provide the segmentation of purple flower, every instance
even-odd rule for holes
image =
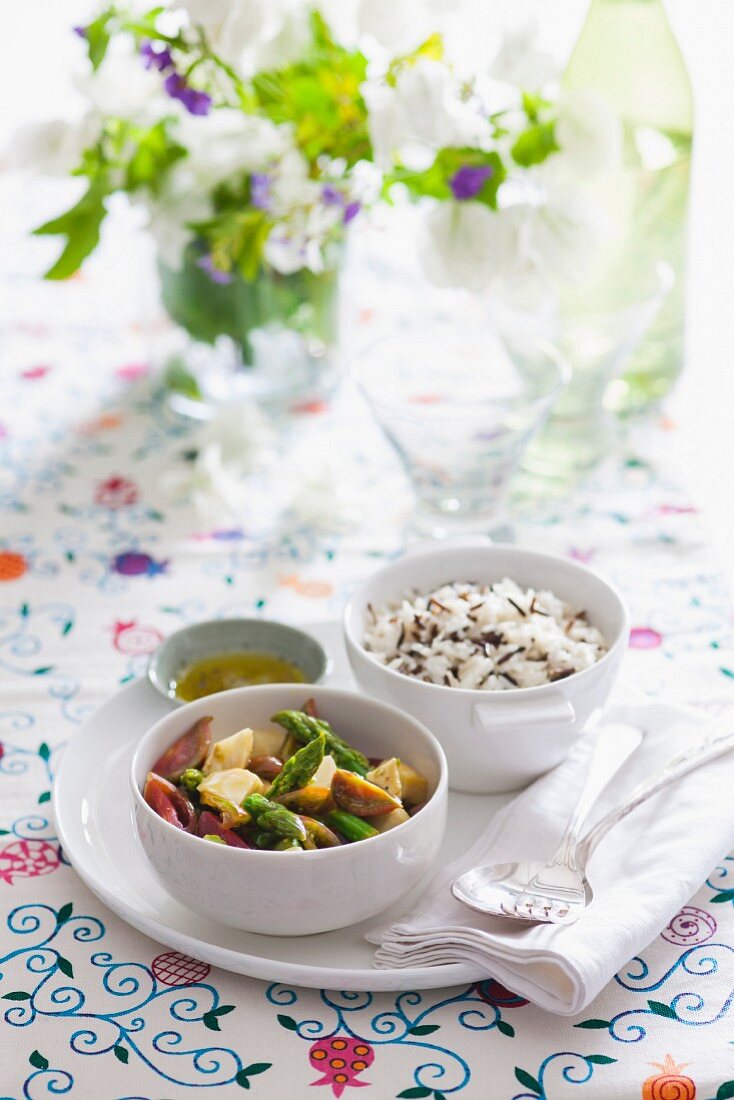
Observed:
[[[361,203],[357,201],[353,201],[345,206],[343,219],[344,224],[348,224],[357,216],[361,209]]]
[[[154,43],[149,40],[146,40],[141,43],[140,50],[140,54],[146,69],[155,69],[162,72],[172,69],[174,65],[170,49],[159,43]]]
[[[457,201],[464,201],[476,198],[485,183],[493,174],[493,169],[490,165],[480,166],[465,165],[456,172],[449,182],[450,187],[454,197]]]
[[[190,114],[198,116],[204,116],[208,114],[212,103],[211,97],[206,93],[190,87],[183,76],[176,72],[172,72],[165,78],[164,85],[166,93],[172,98],[179,100]]]
[[[77,25],[72,28],[74,34],[81,38],[86,40],[87,36],[87,28],[81,25]]]
[[[265,210],[269,209],[271,200],[270,196],[271,180],[270,176],[266,173],[253,173],[250,179],[250,200],[252,205],[258,209]]]
[[[344,205],[344,198],[342,194],[334,185],[327,183],[322,187],[322,200],[327,205]]]
[[[196,262],[197,266],[203,270],[215,284],[222,285],[226,285],[232,282],[233,277],[231,273],[223,270],[215,266],[212,259],[211,254],[208,253],[201,256]]]

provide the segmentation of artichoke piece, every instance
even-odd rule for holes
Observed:
[[[253,730],[246,728],[212,745],[203,767],[204,774],[208,776],[214,773],[237,768],[243,769],[247,768],[252,753],[253,741]]]
[[[336,763],[333,757],[329,753],[324,757],[316,771],[309,782],[311,785],[329,788],[333,779],[334,774],[337,769]]]
[[[343,836],[347,842],[354,842],[366,839],[378,835],[378,830],[370,823],[362,818],[353,815],[342,810],[335,810],[327,815],[326,821],[329,826]]]
[[[408,806],[417,805],[426,801],[428,796],[428,786],[425,778],[401,760],[398,765],[402,788],[402,802]]]
[[[305,827],[310,845],[306,842],[305,847],[320,848],[326,848],[338,846],[342,843],[334,832],[330,829],[322,822],[308,816],[300,815],[300,819]]]
[[[218,816],[207,809],[200,814],[197,829],[197,835],[209,840],[213,835],[217,837],[220,842],[232,847],[247,849],[251,846],[235,832],[229,828],[225,828]]]
[[[261,730],[257,729],[253,731],[253,741],[252,752],[253,756],[270,756],[283,757],[280,751],[284,738],[282,729],[272,730]]]
[[[400,807],[387,814],[381,816],[375,819],[375,826],[379,833],[383,833],[409,820],[410,816],[404,808]]]
[[[151,809],[167,822],[186,832],[195,832],[197,820],[195,808],[184,792],[180,790],[166,779],[150,771],[147,776],[143,792],[144,799]]]
[[[366,779],[385,790],[389,795],[398,800],[402,800],[402,782],[399,769],[400,762],[394,757],[384,761],[378,766],[367,773]]]
[[[155,774],[175,783],[188,768],[199,768],[207,755],[210,746],[212,717],[208,716],[199,719],[190,729],[169,746],[153,766],[151,770]]]
[[[309,783],[306,787],[276,796],[275,800],[297,813],[316,814],[327,812],[335,807],[330,787],[320,787]]]
[[[306,786],[312,778],[323,760],[325,749],[325,740],[324,735],[320,733],[315,739],[302,746],[292,757],[285,762],[281,771],[274,779],[269,794],[274,797]]]
[[[199,797],[202,803],[212,807],[221,813],[223,822],[226,828],[231,828],[248,823],[249,814],[241,808],[243,800],[249,795],[262,791],[263,785],[262,780],[252,772],[241,768],[233,768],[222,771],[215,772],[206,778],[198,788]]]
[[[338,769],[334,775],[331,789],[334,800],[340,808],[359,817],[371,817],[389,813],[400,807],[401,803],[380,787],[351,772]]]

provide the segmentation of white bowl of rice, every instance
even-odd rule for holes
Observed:
[[[515,546],[471,545],[420,549],[381,569],[364,582],[347,605],[344,622],[346,646],[356,680],[364,693],[399,707],[427,725],[441,742],[448,760],[451,788],[471,792],[498,793],[520,789],[559,763],[608,698],[627,646],[630,618],[619,591],[586,566],[557,556]]]

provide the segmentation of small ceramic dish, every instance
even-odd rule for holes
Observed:
[[[626,604],[617,589],[586,566],[558,556],[510,545],[463,545],[418,550],[377,571],[360,586],[346,607],[344,620],[345,642],[352,670],[361,691],[399,707],[427,725],[440,741],[448,759],[451,789],[470,792],[502,793],[522,788],[561,762],[591,719],[607,701],[628,644],[629,620]],[[608,651],[593,665],[555,682],[503,691],[472,690],[426,683],[388,668],[363,647],[368,604],[378,607],[398,601],[410,589],[425,593],[443,584],[470,580],[480,583],[494,583],[507,576],[522,586],[550,590],[565,601],[586,611],[589,621],[602,632]]]
[[[235,618],[199,622],[183,628],[166,638],[151,657],[148,663],[147,673],[149,681],[158,692],[178,706],[186,702],[176,694],[177,683],[184,671],[205,658],[234,653],[261,653],[271,655],[295,666],[302,672],[304,684],[316,684],[328,673],[329,657],[319,642],[305,631],[276,621],[253,618]]]
[[[247,726],[258,730],[274,728],[269,717],[278,710],[302,707],[305,686],[280,684],[237,689],[200,699],[163,717],[145,733],[132,758],[130,773],[135,823],[142,848],[165,889],[178,901],[201,916],[243,930],[282,936],[313,934],[344,927],[369,918],[400,900],[417,884],[438,854],[445,830],[448,782],[445,756],[436,739],[422,724],[395,708],[346,690],[318,687],[312,691],[319,713],[340,735],[369,756],[384,758],[397,753],[428,780],[429,800],[409,820],[385,832],[356,843],[328,849],[288,852],[235,848],[209,842],[171,825],[147,805],[141,793],[147,774],[162,752],[200,717],[213,715],[212,734],[216,742]]]

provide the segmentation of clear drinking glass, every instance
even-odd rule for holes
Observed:
[[[551,341],[560,351],[571,367],[571,380],[527,452],[522,466],[530,473],[564,482],[577,480],[592,471],[617,445],[621,428],[611,408],[610,391],[653,322],[675,281],[671,267],[663,262],[646,271],[639,271],[626,287],[617,287],[613,296],[600,287],[595,298],[582,291],[568,291],[561,297],[541,298],[530,306],[499,295],[492,300],[492,315],[505,348],[523,373],[536,371],[535,352],[530,336]]]
[[[501,523],[500,509],[510,478],[518,467],[528,443],[570,377],[564,358],[548,343],[533,341],[533,356],[529,368],[521,371],[488,328],[473,330],[455,325],[432,324],[420,329],[406,329],[380,339],[360,353],[353,362],[353,374],[376,419],[401,459],[418,499],[412,525],[421,534],[439,538],[475,532],[488,532]]]

